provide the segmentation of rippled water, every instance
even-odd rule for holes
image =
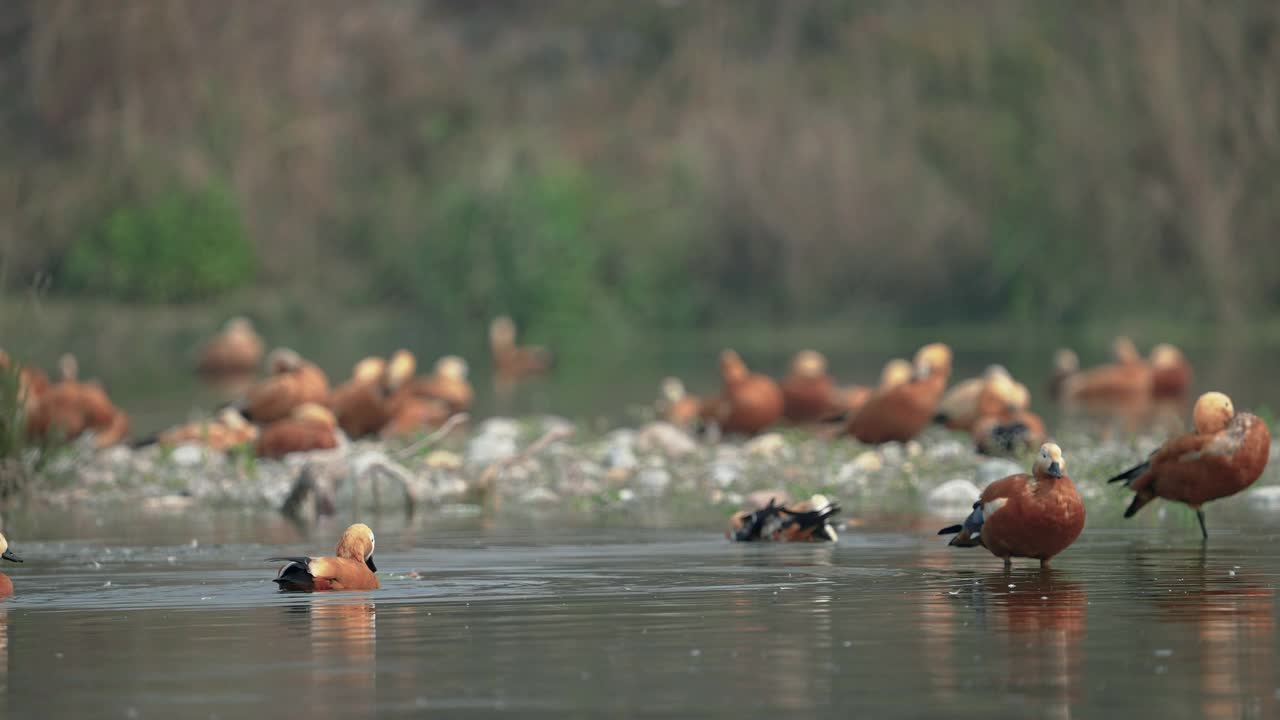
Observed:
[[[939,518],[874,521],[845,533],[839,546],[732,545],[719,537],[718,520],[703,527],[631,529],[569,526],[554,517],[492,519],[452,516],[367,518],[377,530],[381,591],[307,596],[276,593],[266,555],[328,551],[347,518],[303,529],[271,514],[218,513],[164,518],[120,512],[103,517],[32,514],[8,518],[6,531],[27,563],[6,566],[16,594],[0,603],[0,695],[8,717],[340,717],[415,714],[428,710],[440,715],[750,717],[792,712],[809,717],[1095,717],[1137,714],[1166,717],[1276,717],[1278,708],[1275,590],[1280,564],[1273,524],[1229,500],[1210,514],[1216,534],[1204,550],[1192,526],[1137,529],[1093,522],[1080,541],[1044,572],[1028,564],[1007,573],[983,550],[953,550],[931,533]]]

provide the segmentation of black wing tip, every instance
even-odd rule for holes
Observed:
[[[963,529],[963,524],[957,524],[946,527],[938,531],[937,535],[952,535],[960,533]]]
[[[1108,484],[1123,481],[1127,481],[1137,477],[1147,470],[1150,466],[1150,461],[1145,461],[1122,472],[1106,481]]]
[[[950,416],[946,413],[937,413],[932,417],[932,422],[936,424],[945,424],[948,420]]]

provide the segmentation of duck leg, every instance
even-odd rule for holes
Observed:
[[[1205,515],[1202,508],[1196,507],[1196,514],[1202,534],[1202,541],[1207,543],[1208,535],[1205,523]]]

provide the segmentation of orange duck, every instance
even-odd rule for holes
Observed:
[[[474,391],[468,380],[469,368],[465,360],[459,356],[449,355],[437,359],[431,375],[412,379],[405,384],[401,392],[415,397],[439,400],[446,404],[452,413],[466,412],[470,409],[474,398]]]
[[[1150,364],[1153,374],[1152,389],[1154,396],[1162,398],[1179,398],[1186,394],[1193,379],[1192,368],[1180,350],[1171,344],[1162,343],[1155,346],[1150,353]]]
[[[1006,384],[996,380],[995,387],[1007,403],[999,414],[986,416],[976,422],[971,431],[971,436],[978,452],[987,456],[1018,455],[1036,448],[1045,442],[1047,435],[1043,420],[1029,409],[1030,401],[1029,390],[1022,383],[1013,382]]]
[[[427,429],[435,429],[444,425],[453,414],[449,405],[444,401],[434,398],[429,398],[407,395],[398,397],[393,403],[390,419],[381,429],[380,436],[384,438],[402,437],[415,434]]]
[[[56,435],[67,441],[73,440],[85,432],[94,433],[94,447],[101,449],[122,442],[129,430],[128,416],[113,404],[100,383],[94,381],[78,382],[78,361],[69,353],[63,355],[59,361],[62,379],[48,388],[32,411],[27,423],[27,436],[34,439],[46,439]]]
[[[702,402],[698,397],[688,394],[682,381],[674,377],[668,377],[663,379],[660,386],[661,396],[656,406],[657,411],[664,420],[679,427],[690,427],[701,417],[702,409]]]
[[[48,376],[38,367],[27,365],[19,365],[18,374],[17,396],[22,403],[27,414],[29,416],[50,386]],[[13,364],[7,352],[0,350],[0,371],[12,372]]]
[[[293,410],[304,403],[326,403],[329,395],[329,385],[325,373],[292,350],[278,347],[269,354],[267,362],[271,375],[248,388],[245,397],[235,405],[247,419],[260,424],[267,424],[288,417]]]
[[[1138,353],[1131,340],[1125,337],[1118,337],[1113,344],[1116,362],[1099,366],[1072,374],[1062,381],[1061,389],[1063,398],[1069,401],[1094,402],[1121,401],[1130,398],[1144,398],[1150,394],[1152,387],[1152,369]]]
[[[827,372],[827,360],[821,353],[811,350],[802,350],[792,358],[788,375],[782,380],[781,387],[784,399],[784,416],[789,420],[799,423],[813,423],[827,419],[837,414],[841,404],[833,381]]]
[[[251,374],[262,360],[264,350],[263,341],[254,329],[251,321],[243,317],[234,317],[227,321],[223,329],[207,341],[199,350],[197,364],[197,372],[209,375]]]
[[[517,346],[516,341],[516,328],[512,319],[505,315],[494,318],[490,326],[490,346],[493,358],[495,377],[499,381],[509,383],[548,372],[554,366],[554,355],[547,348],[539,346]]]
[[[755,509],[736,513],[731,518],[726,535],[729,539],[741,542],[764,541],[795,542],[834,542],[839,539],[836,532],[829,522],[830,518],[840,511],[840,507],[822,495],[814,495],[811,499],[794,505],[777,503],[776,497],[769,497],[768,503]]]
[[[1193,411],[1194,432],[1170,439],[1145,461],[1108,480],[1112,482],[1122,481],[1136,494],[1123,516],[1128,519],[1156,497],[1186,504],[1195,510],[1204,540],[1208,537],[1202,505],[1208,502],[1233,495],[1249,487],[1260,477],[1269,459],[1271,439],[1266,423],[1255,415],[1244,412],[1237,413],[1229,397],[1219,392],[1208,392],[1198,398]]]
[[[352,525],[345,530],[337,544],[334,557],[278,557],[268,558],[267,562],[288,562],[281,569],[274,581],[281,591],[299,591],[304,592],[354,590],[375,590],[380,587],[373,558],[375,539],[373,531],[366,524],[358,523]]]
[[[1017,474],[994,482],[986,488],[963,524],[944,528],[939,534],[957,534],[948,544],[960,547],[984,546],[994,555],[1003,559],[1006,567],[1011,566],[1013,557],[1038,558],[1042,567],[1047,567],[1051,559],[1071,545],[1082,531],[1085,520],[1084,505],[1073,483],[1065,473],[1065,463],[1058,445],[1046,442],[1040,449],[1031,475]]]
[[[133,447],[143,447],[154,444],[164,447],[174,447],[185,444],[197,444],[216,451],[226,451],[238,446],[253,442],[257,439],[259,432],[257,427],[247,422],[241,414],[233,408],[228,407],[220,410],[215,418],[180,425],[164,431],[151,438],[138,441]]]
[[[1078,357],[1074,351],[1066,348],[1060,348],[1054,354],[1054,368],[1048,386],[1050,398],[1056,401],[1062,399],[1063,393],[1063,386],[1068,378],[1078,373],[1080,369]]]
[[[945,344],[935,343],[923,347],[916,353],[913,376],[909,381],[884,389],[877,390],[847,426],[849,433],[862,442],[876,444],[893,441],[904,442],[913,438],[933,420],[951,370],[951,350]]]
[[[296,406],[289,417],[273,422],[262,429],[255,444],[255,452],[259,457],[280,458],[290,453],[335,448],[338,444],[336,419],[329,409],[319,404],[310,402]]]
[[[713,418],[724,432],[748,435],[753,435],[773,424],[782,414],[784,403],[783,393],[776,382],[768,376],[751,372],[735,351],[726,348],[720,355],[720,365],[723,386],[720,398],[703,414],[714,413]]]
[[[396,410],[396,397],[413,373],[417,363],[412,354],[405,350],[400,350],[394,354],[389,362],[373,357],[363,359],[354,367],[352,379],[336,388],[329,398],[329,406],[333,411],[339,425],[348,436],[354,439],[378,433],[392,418]]]
[[[7,539],[0,533],[0,558],[8,561],[20,563],[24,561],[20,558],[9,549]],[[12,596],[14,592],[12,581],[4,574],[0,572],[0,597],[5,597]]]
[[[1014,382],[1005,368],[999,365],[991,365],[980,377],[967,379],[955,385],[946,392],[939,403],[936,419],[950,429],[970,431],[979,420],[1000,415],[1008,405],[1013,392]]]
[[[846,420],[858,413],[877,390],[884,391],[910,381],[913,374],[911,363],[901,358],[893,358],[882,369],[878,386],[852,385],[837,388],[833,394],[833,402],[837,410],[845,413]]]

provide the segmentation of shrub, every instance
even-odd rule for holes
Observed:
[[[125,300],[149,302],[187,302],[210,298],[250,281],[254,266],[253,252],[241,223],[239,210],[227,189],[216,184],[197,190],[172,189],[162,192],[140,204],[119,206],[109,211],[98,224],[73,244],[64,260],[61,279],[67,289]]]

